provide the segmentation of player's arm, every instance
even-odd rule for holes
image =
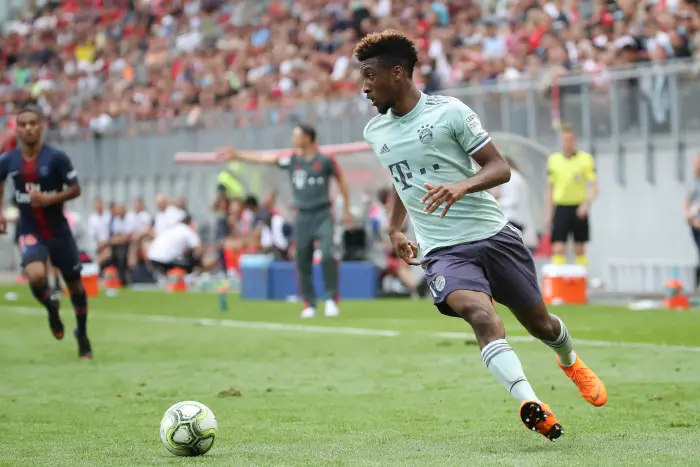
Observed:
[[[81,189],[76,172],[71,161],[65,153],[61,152],[57,154],[57,170],[62,183],[63,183],[64,189],[54,194],[44,194],[45,198],[42,204],[47,205],[61,204],[79,197],[81,193]]]
[[[349,187],[338,164],[334,158],[330,157],[328,160],[330,173],[337,181],[340,193],[343,199],[343,205],[345,221],[348,226],[352,223],[352,217],[350,211],[351,206],[350,201]]]
[[[233,147],[225,147],[217,149],[216,154],[218,159],[222,162],[238,161],[255,164],[266,164],[273,165],[278,163],[278,155],[271,153],[266,153],[250,151],[239,150]]]
[[[475,175],[460,182],[464,189],[464,194],[489,190],[510,181],[510,167],[493,142],[490,136],[483,127],[479,118],[468,106],[458,101],[453,103],[450,112],[449,118],[454,136],[469,157],[475,160],[482,167]]]
[[[547,163],[548,177],[548,183],[547,194],[545,202],[546,209],[544,218],[545,222],[545,227],[550,230],[551,227],[551,220],[553,215],[554,205],[554,185],[556,182],[556,172],[554,168],[552,155],[550,156]]]
[[[589,207],[599,194],[599,188],[595,166],[595,162],[592,156],[589,156],[589,162],[586,168],[584,175],[586,179],[587,183],[587,198],[586,203]]]
[[[444,202],[445,206],[440,217],[445,216],[452,204],[464,197],[466,194],[489,190],[510,181],[510,167],[491,140],[491,138],[483,128],[478,116],[462,102],[456,101],[451,104],[447,117],[453,137],[461,146],[465,153],[479,164],[481,168],[475,175],[450,184],[438,185],[424,184],[428,191],[421,201],[425,206],[424,210],[429,214],[435,212]]]

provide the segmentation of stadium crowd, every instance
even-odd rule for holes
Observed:
[[[35,99],[52,118],[53,132],[63,138],[92,138],[107,135],[216,124],[222,112],[231,113],[237,125],[280,121],[287,111],[301,105],[323,105],[330,99],[358,100],[358,68],[351,55],[355,40],[368,32],[390,28],[415,32],[422,65],[414,78],[425,92],[466,84],[534,79],[545,89],[559,77],[571,73],[593,73],[603,85],[607,69],[643,61],[659,61],[700,56],[700,4],[695,0],[355,0],[351,1],[301,0],[234,1],[217,0],[40,0],[28,3],[29,9],[4,25],[0,39],[0,119],[8,119],[18,105]]]

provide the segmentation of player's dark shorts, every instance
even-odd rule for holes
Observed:
[[[82,265],[79,252],[74,239],[72,236],[58,237],[50,239],[41,239],[37,236],[33,234],[21,234],[19,241],[22,254],[22,267],[34,262],[45,263],[49,258],[53,267],[58,268],[66,282],[73,282],[79,280],[81,276]]]
[[[571,234],[575,242],[580,243],[585,243],[589,241],[589,225],[587,217],[582,219],[577,216],[578,205],[555,205],[552,221],[552,242],[566,242]]]
[[[450,293],[460,290],[483,292],[502,304],[514,309],[525,309],[537,304],[542,298],[535,265],[530,252],[523,242],[521,234],[512,224],[507,224],[499,233],[485,240],[443,248],[432,251],[421,261],[434,303],[440,312],[448,316],[459,317],[447,304],[446,300]]]

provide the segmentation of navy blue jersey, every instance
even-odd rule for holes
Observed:
[[[38,155],[33,161],[25,161],[19,148],[11,150],[0,159],[0,184],[8,178],[12,179],[14,186],[14,199],[20,212],[19,223],[19,229],[20,235],[34,234],[41,239],[50,239],[56,237],[71,236],[71,230],[63,211],[63,204],[52,205],[42,208],[33,208],[30,203],[29,191],[38,191],[49,194],[53,194],[63,190],[67,187],[78,183],[77,174],[69,158],[63,151],[48,145],[42,145]]]

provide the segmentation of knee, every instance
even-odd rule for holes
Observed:
[[[46,281],[46,271],[45,267],[41,264],[37,263],[31,263],[25,267],[25,275],[30,286],[38,286],[42,284]]]
[[[486,333],[502,333],[504,328],[501,319],[495,311],[491,302],[488,296],[475,296],[472,294],[461,294],[450,301],[450,306],[454,312],[460,316],[468,322],[477,334]]]

